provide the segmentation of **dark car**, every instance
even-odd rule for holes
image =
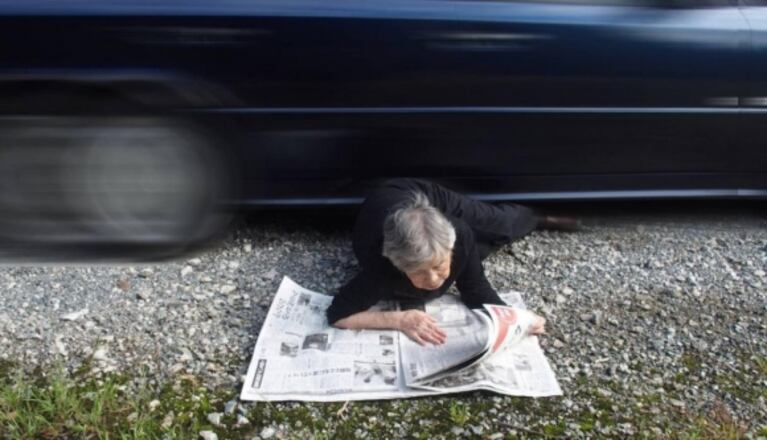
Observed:
[[[166,245],[200,241],[218,229],[228,213],[219,206],[357,204],[373,182],[396,176],[425,177],[488,200],[701,197],[762,197],[767,195],[767,149],[763,144],[767,107],[767,11],[760,0],[581,1],[325,0],[140,0],[26,0],[0,3],[0,233],[7,242],[107,245]]]

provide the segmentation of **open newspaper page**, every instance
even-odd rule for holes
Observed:
[[[492,358],[492,363],[482,362],[478,368],[485,372],[492,368],[499,385],[485,377],[466,375],[473,367],[418,388],[408,387],[400,359],[401,340],[409,338],[395,331],[380,330],[358,331],[337,329],[329,326],[324,313],[333,297],[302,288],[287,277],[281,283],[257,340],[241,394],[243,400],[283,400],[328,401],[363,400],[413,397],[484,388],[508,394],[533,396],[562,394],[535,338],[527,339]],[[478,350],[487,352],[490,345],[489,324],[467,309],[451,295],[429,303],[424,310],[436,316],[457,339],[462,338],[475,348],[467,348],[466,352]],[[382,302],[374,307],[378,310],[391,310],[398,306],[393,302]],[[460,348],[452,355],[459,357]],[[456,376],[464,379],[456,383]]]
[[[501,313],[500,322],[495,322],[494,349],[492,355],[469,367],[417,385],[421,389],[444,393],[460,392],[483,389],[509,395],[539,397],[561,395],[562,391],[550,366],[535,336],[527,336],[517,328],[527,328],[529,316],[519,312],[525,310],[525,305],[519,292],[511,292],[500,296],[506,303],[518,311],[516,314],[508,314],[509,307],[499,307],[495,310],[489,310],[490,313]]]
[[[242,400],[300,400],[333,401],[410,397],[428,394],[423,391],[411,390],[406,387],[399,366],[399,332],[382,330],[358,331],[337,329],[328,325],[325,312],[333,297],[305,289],[285,276],[273,301],[257,341],[241,395]],[[374,307],[378,310],[392,309],[397,304],[383,301]]]
[[[445,295],[428,303],[416,302],[403,308],[418,307],[434,318],[447,335],[445,343],[441,345],[430,344],[422,346],[403,335],[400,339],[400,348],[405,378],[407,386],[414,386],[426,380],[432,380],[453,370],[467,367],[482,357],[490,348],[491,340],[490,336],[492,329],[489,317],[481,313],[477,313],[467,308],[453,295]]]
[[[519,396],[540,397],[561,395],[562,391],[550,366],[535,336],[528,336],[511,347],[473,366],[419,386],[422,389],[444,393],[460,392],[483,389],[509,395]]]

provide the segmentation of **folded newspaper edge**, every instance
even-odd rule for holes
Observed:
[[[530,327],[534,322],[535,317],[533,313],[523,308],[486,304],[480,309],[471,310],[480,321],[484,321],[483,330],[477,330],[485,333],[485,343],[477,345],[475,351],[464,351],[466,356],[452,357],[448,364],[440,363],[425,371],[413,372],[413,368],[406,370],[406,385],[410,387],[416,387],[436,380],[486,361],[492,356],[511,347],[523,339],[527,334]],[[421,357],[429,357],[429,351],[413,344],[414,349],[402,351],[403,365],[417,364],[414,370],[418,370],[417,366],[427,363]],[[456,338],[446,340],[446,344],[450,345]],[[465,343],[465,340],[457,339],[458,344]],[[443,353],[450,350],[444,348],[438,352]]]
[[[329,326],[324,313],[332,300],[331,296],[309,290],[284,277],[275,296],[258,337],[241,392],[241,399],[253,401],[336,401],[405,398],[477,390],[486,390],[508,395],[538,397],[562,395],[562,391],[536,337],[525,335],[531,313],[527,312],[520,292],[510,292],[501,296],[511,307],[486,305],[484,311],[467,309],[455,295],[450,294],[423,304],[400,304],[395,301],[385,301],[374,306],[373,310],[401,310],[405,307],[418,307],[433,316],[448,335],[448,343],[438,346],[421,347],[399,332],[391,330],[344,330]],[[441,374],[431,375],[420,374],[419,368],[439,368],[443,364]],[[418,365],[414,358],[420,359],[424,365]]]

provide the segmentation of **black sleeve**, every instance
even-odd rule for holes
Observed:
[[[491,304],[506,305],[490,284],[485,275],[477,249],[476,244],[472,242],[468,251],[467,262],[463,270],[456,280],[456,285],[461,295],[462,301],[470,308],[481,308],[483,304]]]
[[[354,314],[368,309],[379,301],[385,298],[386,292],[381,283],[364,270],[344,286],[340,290],[338,294],[334,296],[333,300],[326,312],[328,323],[332,325],[339,320]]]

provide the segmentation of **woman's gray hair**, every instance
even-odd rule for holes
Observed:
[[[415,191],[412,196],[404,205],[387,216],[384,222],[383,239],[383,255],[389,259],[395,267],[404,272],[413,272],[425,264],[444,257],[452,250],[456,237],[455,229],[445,216],[436,208],[432,206],[426,195],[421,192]]]

